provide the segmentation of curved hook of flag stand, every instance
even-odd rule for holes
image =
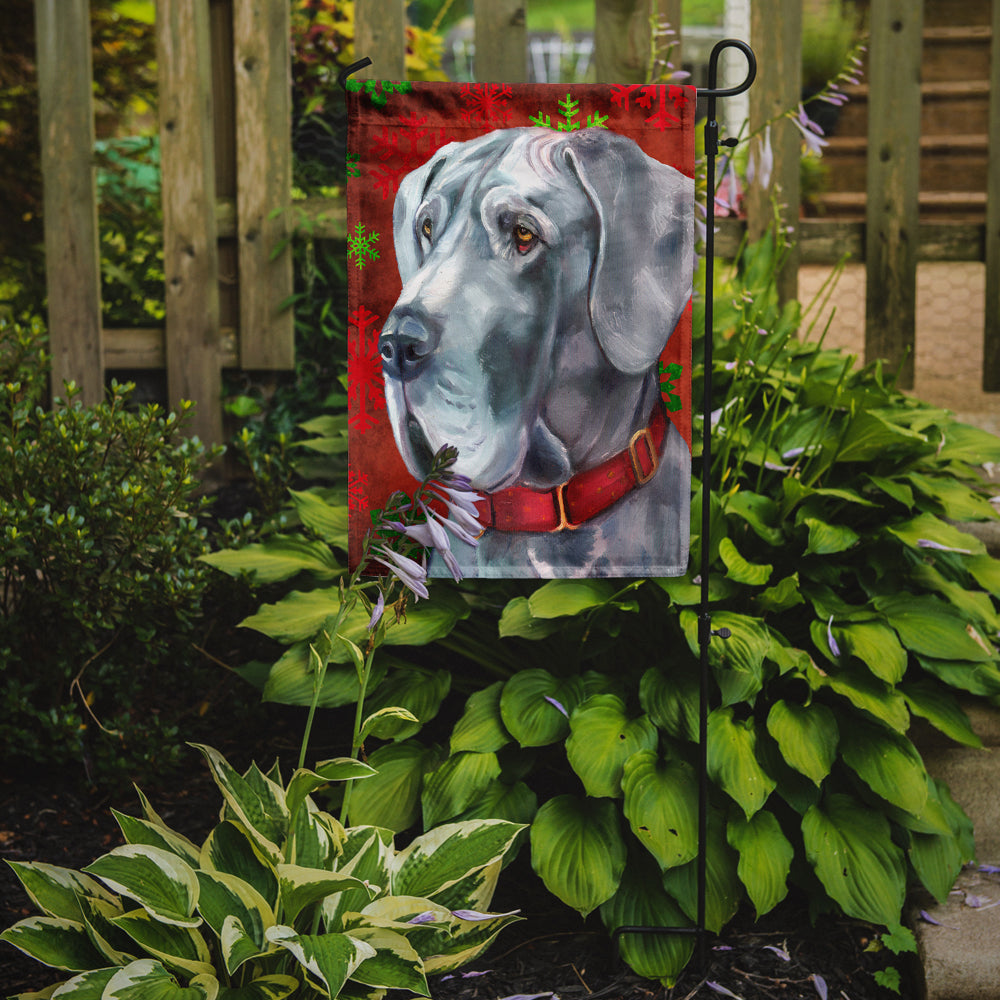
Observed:
[[[707,817],[708,795],[707,760],[707,724],[709,689],[708,649],[713,636],[724,639],[730,636],[729,629],[712,630],[709,608],[709,550],[711,499],[708,483],[711,467],[712,335],[713,319],[715,188],[715,161],[721,145],[735,146],[739,140],[731,137],[720,141],[716,110],[716,99],[739,95],[749,89],[756,76],[757,67],[755,55],[747,43],[734,39],[724,39],[715,45],[710,55],[708,75],[709,88],[698,88],[697,96],[707,98],[707,119],[704,136],[707,165],[707,191],[705,248],[706,266],[702,475],[701,584],[698,636],[701,658],[699,712],[699,793],[698,816],[699,844],[697,876],[697,918],[695,927],[622,926],[614,930],[612,937],[617,947],[623,934],[692,934],[697,936],[699,965],[702,970],[706,968],[705,917],[707,870]],[[737,87],[717,88],[718,60],[726,48],[736,48],[744,53],[749,67],[746,77]],[[365,57],[339,71],[337,82],[346,93],[347,78],[372,63],[371,58]]]
[[[716,99],[738,95],[748,90],[756,78],[757,67],[755,55],[747,43],[734,39],[723,39],[714,46],[709,59],[709,88],[698,88],[697,96],[707,98],[707,119],[704,132],[707,173],[705,258],[706,264],[704,343],[703,437],[702,459],[702,505],[699,624],[698,629],[700,656],[699,735],[699,792],[698,815],[699,848],[697,860],[697,918],[694,927],[622,926],[613,931],[613,940],[620,948],[620,937],[625,934],[694,934],[697,938],[698,963],[701,971],[706,969],[707,820],[708,804],[707,749],[707,724],[710,677],[708,655],[712,637],[729,638],[730,630],[723,628],[712,630],[709,596],[711,493],[708,487],[711,468],[711,429],[712,375],[715,199],[715,161],[721,146],[736,146],[737,138],[719,139],[719,127],[716,117]],[[744,53],[749,67],[746,77],[737,87],[723,88],[716,87],[719,57],[726,48],[736,48]]]

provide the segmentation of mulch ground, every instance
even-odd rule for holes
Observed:
[[[494,946],[470,967],[448,978],[431,977],[434,1000],[498,1000],[509,997],[635,1000],[685,1000],[731,996],[754,1000],[828,997],[832,1000],[886,1000],[893,995],[875,984],[873,973],[893,964],[903,972],[902,997],[919,995],[908,968],[888,953],[866,950],[873,940],[872,928],[853,921],[825,918],[812,927],[802,901],[788,901],[756,925],[750,914],[740,914],[720,937],[705,940],[705,969],[689,968],[672,990],[636,976],[616,956],[595,915],[585,922],[546,893],[523,855],[503,873],[494,906],[501,911],[519,908],[526,919],[501,933]],[[68,776],[7,775],[0,779],[0,859],[36,860],[78,869],[123,841],[109,809],[140,814],[134,793],[100,794]],[[192,766],[148,793],[154,806],[167,823],[198,841],[214,823],[220,799],[199,755],[192,753]],[[0,944],[0,996],[41,988],[61,978],[6,944]],[[8,866],[0,865],[0,927],[8,926],[34,912]],[[238,763],[240,746],[220,745]]]

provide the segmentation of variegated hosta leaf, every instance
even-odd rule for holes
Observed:
[[[461,752],[450,756],[437,769],[426,776],[421,797],[424,826],[429,828],[448,820],[452,820],[478,799],[500,774],[501,769],[495,753]]]
[[[267,949],[264,934],[267,927],[275,925],[275,916],[270,905],[250,884],[226,873],[198,871],[200,894],[198,908],[207,923],[221,940],[227,920],[237,920],[242,937],[249,938],[254,950],[253,954],[258,954]],[[230,965],[230,958],[233,954],[232,948],[226,949],[227,971],[231,974],[249,956],[241,943],[239,961]],[[229,931],[230,939],[234,940],[235,928]]]
[[[593,695],[574,710],[570,720],[571,733],[566,742],[566,753],[570,765],[581,780],[588,795],[596,797],[620,798],[623,768],[627,759],[638,751],[655,749],[658,741],[658,732],[652,720],[646,715],[631,720],[626,714],[624,701],[614,695]]]
[[[778,744],[783,758],[792,767],[809,778],[818,786],[830,772],[835,758],[839,737],[839,730],[833,713],[827,706],[815,701],[806,706],[777,699],[769,712],[766,724],[768,731]]]
[[[84,921],[93,944],[105,957],[105,964],[123,966],[140,957],[139,950],[133,940],[121,931],[113,922],[115,918],[122,915],[124,911],[120,902],[110,903],[103,899],[87,896],[81,898]]]
[[[192,867],[172,852],[143,844],[127,844],[114,849],[83,870],[100,878],[111,890],[136,901],[153,917],[164,923],[185,927],[196,927],[202,921],[195,913],[199,891],[198,880]]]
[[[81,896],[89,896],[113,903],[117,900],[96,879],[75,870],[38,862],[8,861],[9,865],[32,901],[45,915],[79,921],[83,916],[79,900]]]
[[[446,824],[419,836],[394,858],[391,884],[393,893],[433,898],[441,892],[467,876],[499,861],[511,847],[522,826],[501,820],[484,820]]]
[[[232,821],[224,821],[216,826],[205,841],[201,849],[200,868],[208,872],[217,871],[234,876],[251,885],[273,908],[277,905],[278,891],[277,876],[273,866],[250,836],[243,825]]]
[[[498,882],[500,873],[507,856],[473,872],[434,895],[434,900],[452,911],[465,908],[483,911],[489,910]],[[523,828],[515,839],[520,838]]]
[[[152,917],[144,910],[138,909],[114,918],[111,922],[123,931],[148,953],[159,959],[169,967],[181,970],[190,975],[209,974],[213,972],[210,952],[202,935],[194,929],[160,922]]]
[[[335,758],[317,764],[313,770],[303,768],[296,770],[289,782],[285,795],[286,806],[289,813],[294,815],[307,797],[320,788],[333,781],[352,780],[373,777],[377,772],[373,767],[353,758]]]
[[[878,795],[907,812],[917,815],[921,813],[927,800],[928,790],[927,774],[920,755],[907,737],[856,718],[851,725],[850,738],[843,741],[841,753],[845,762]]]
[[[300,980],[288,975],[273,974],[259,977],[244,985],[238,987],[222,988],[217,1000],[284,1000],[292,995],[300,987]]]
[[[802,827],[806,856],[826,890],[848,916],[883,925],[892,925],[899,922],[905,891],[905,866],[901,849],[893,843],[888,821],[881,813],[865,806],[848,795],[838,793],[828,796],[824,802],[810,808],[803,819]]]
[[[737,872],[759,917],[768,912],[788,894],[787,879],[795,850],[783,833],[775,816],[769,811],[761,810],[748,820],[738,815],[728,823],[727,842],[740,853]]]
[[[653,750],[638,752],[626,761],[622,783],[624,794],[624,813],[636,837],[657,861],[662,870],[686,863],[696,856],[698,851],[697,782],[690,765],[676,760],[661,761]]]
[[[376,955],[365,960],[351,975],[351,979],[368,986],[390,989],[403,989],[425,997],[430,995],[421,957],[403,935],[390,929],[361,925],[350,932],[352,938],[365,942],[375,949]]]
[[[353,827],[347,831],[342,853],[337,868],[343,875],[350,875],[360,880],[367,888],[348,889],[326,898],[321,903],[326,930],[342,930],[342,916],[349,911],[358,912],[370,903],[372,891],[385,892],[389,886],[392,849],[391,832],[372,827]]]
[[[206,757],[216,783],[228,807],[249,832],[264,854],[273,863],[277,863],[281,854],[279,846],[286,835],[289,817],[283,788],[253,769],[243,777],[231,767],[222,755],[212,748],[204,745],[193,744]]]
[[[501,716],[504,726],[522,747],[544,746],[564,738],[569,731],[569,716],[585,695],[580,677],[560,679],[543,669],[529,669],[517,673],[505,683],[500,700]]]
[[[752,717],[742,721],[734,720],[732,707],[713,709],[708,720],[707,768],[710,778],[739,804],[748,818],[762,807],[767,798],[776,786],[776,782],[765,772],[758,762],[756,754],[756,734]]]
[[[95,949],[82,923],[64,918],[35,916],[20,921],[0,933],[0,941],[5,941],[42,963],[51,967],[74,972],[101,967],[107,963]]]
[[[318,982],[332,996],[337,996],[347,980],[364,961],[375,956],[375,949],[365,942],[342,933],[333,933],[318,935],[298,935],[290,926],[276,925],[266,932],[269,941],[289,951],[313,981]]]
[[[561,795],[550,799],[541,806],[532,825],[530,834],[532,866],[552,893],[585,916],[614,894],[619,885],[626,861],[626,847],[621,834],[616,804],[608,800]]]
[[[358,878],[335,871],[326,871],[293,865],[281,864],[278,868],[282,909],[285,918],[293,921],[305,907],[324,899],[329,896],[350,889],[359,889],[367,893],[370,899],[375,893]]]
[[[187,987],[180,986],[174,976],[158,962],[150,959],[141,959],[118,971],[109,981],[102,996],[102,1000],[216,1000],[219,994],[219,982],[210,974],[196,976]]]
[[[495,752],[510,742],[511,738],[503,724],[500,707],[500,696],[504,685],[502,681],[498,681],[468,697],[463,715],[454,726],[450,743],[450,749],[452,754],[462,751]]]
[[[724,925],[732,918],[744,896],[744,890],[737,874],[737,856],[727,843],[724,818],[714,810],[709,813],[707,828],[705,926],[714,933],[719,933]],[[663,886],[692,921],[697,919],[698,901],[697,859],[686,864],[667,870],[662,877]]]
[[[480,956],[490,945],[503,928],[521,919],[517,912],[498,914],[477,914],[475,919],[467,919],[462,915],[469,912],[462,910],[452,910],[454,921],[449,932],[441,932],[439,942],[424,958],[424,969],[427,974],[439,974],[452,971],[468,964]]]
[[[41,993],[21,994],[11,1000],[26,1000],[33,998],[51,997],[57,1000],[99,1000],[103,997],[105,988],[121,967],[116,966],[88,971],[73,977],[60,985],[53,991],[52,987]]]
[[[303,807],[294,814],[289,840],[285,847],[286,858],[289,862],[310,868],[329,869],[336,867],[336,860],[341,850],[345,834],[342,825],[332,816],[317,809],[311,799],[307,799]]]
[[[131,844],[142,844],[159,848],[173,853],[193,867],[197,866],[200,852],[198,847],[187,838],[164,826],[150,821],[129,816],[113,809],[111,810],[127,842]]]
[[[689,927],[692,923],[672,898],[664,891],[654,862],[638,856],[630,859],[617,892],[600,907],[600,915],[607,930],[613,933],[618,927]],[[671,987],[692,956],[695,936],[689,934],[626,934],[619,938],[620,955],[637,974],[658,981]]]

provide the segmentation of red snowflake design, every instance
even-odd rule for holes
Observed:
[[[368,474],[349,469],[348,478],[348,504],[350,512],[362,512],[367,508]]]
[[[462,84],[460,88],[460,97],[467,106],[461,110],[461,120],[465,123],[483,123],[498,126],[505,126],[510,123],[511,111],[505,104],[512,96],[512,89],[509,84],[481,83],[479,84]]]
[[[398,125],[383,125],[381,133],[373,138],[373,164],[370,170],[371,179],[381,191],[383,199],[394,198],[404,177],[429,159],[432,154],[452,139],[443,127],[435,129],[427,125],[427,117],[412,113],[400,116]]]
[[[381,362],[378,344],[380,330],[372,330],[369,334],[369,328],[378,320],[378,316],[361,306],[348,316],[348,322],[356,328],[356,334],[348,339],[348,386],[349,426],[362,433],[376,425],[377,420],[373,413],[385,409],[385,401]]]
[[[619,107],[628,107],[634,95],[638,107],[648,110],[656,106],[655,112],[645,122],[662,130],[680,126],[680,118],[668,110],[668,101],[678,113],[689,101],[683,87],[675,85],[661,84],[653,85],[633,84],[631,85],[612,85],[611,102]]]

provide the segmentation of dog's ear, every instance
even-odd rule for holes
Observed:
[[[654,364],[691,296],[693,279],[694,203],[694,182],[679,171],[647,156],[632,139],[602,130],[592,129],[574,134],[564,149],[567,162],[591,202],[598,221],[599,242],[592,267],[590,286],[590,315],[596,337],[610,362],[623,373],[638,374]]]

